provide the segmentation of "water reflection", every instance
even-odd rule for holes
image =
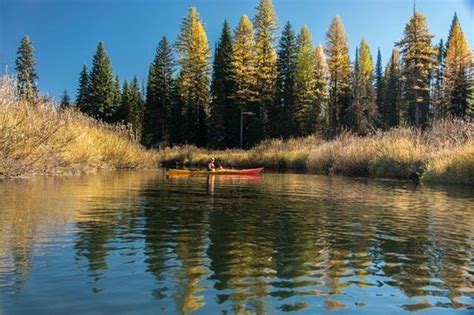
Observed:
[[[265,174],[264,178],[222,176],[166,178],[162,172],[125,172],[66,178],[48,178],[0,182],[0,294],[10,296],[0,307],[13,313],[27,312],[23,305],[35,289],[60,292],[77,305],[76,314],[84,313],[90,295],[101,297],[101,309],[125,313],[127,308],[113,309],[113,305],[126,305],[130,311],[139,300],[141,313],[161,311],[187,314],[195,312],[210,313],[220,312],[261,314],[299,310],[308,312],[342,309],[377,313],[382,304],[399,312],[431,308],[472,310],[474,294],[474,218],[473,214],[474,198],[470,189],[459,187],[422,187],[401,183],[284,174]],[[49,314],[60,313],[54,304],[38,297],[36,304],[45,308]],[[69,296],[67,285],[76,293]],[[77,296],[85,298],[81,303]]]

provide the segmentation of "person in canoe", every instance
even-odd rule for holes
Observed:
[[[207,164],[208,170],[210,172],[214,172],[216,168],[215,166],[215,162],[214,164],[215,160],[213,156],[208,162],[208,166]]]

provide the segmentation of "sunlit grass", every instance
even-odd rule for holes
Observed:
[[[17,98],[14,82],[11,78],[3,77],[0,80],[0,176],[7,177],[35,174],[74,172],[101,169],[132,169],[152,166],[156,164],[155,154],[144,150],[137,142],[133,140],[127,128],[118,126],[110,126],[91,119],[72,109],[68,110],[58,110],[53,103],[41,98],[32,102],[28,103]]]
[[[327,141],[315,136],[284,141],[275,139],[265,141],[251,150],[237,150],[211,151],[190,146],[167,148],[159,151],[159,159],[167,166],[183,166],[204,167],[210,156],[215,156],[218,165],[237,168],[248,167],[264,167],[277,170],[299,170],[321,174],[336,174],[350,176],[363,176],[383,178],[412,179],[436,182],[468,184],[474,184],[474,145],[471,139],[474,134],[474,123],[458,120],[443,120],[435,123],[432,128],[423,132],[413,128],[401,127],[364,137],[345,132],[333,140]]]

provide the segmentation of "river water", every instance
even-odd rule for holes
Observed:
[[[410,183],[291,174],[265,174],[259,177],[189,177],[167,178],[163,171],[119,172],[70,177],[22,179],[0,182],[0,314],[280,314],[284,313],[313,314],[400,314],[404,313],[429,314],[474,314],[474,196],[472,187],[440,186],[416,186]]]

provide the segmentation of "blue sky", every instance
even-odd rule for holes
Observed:
[[[32,38],[35,47],[40,90],[59,97],[65,89],[75,98],[79,73],[83,64],[90,66],[98,41],[104,41],[114,69],[121,79],[132,79],[136,74],[141,82],[145,81],[158,41],[164,35],[174,42],[178,32],[181,20],[190,6],[196,6],[203,20],[212,48],[218,37],[225,18],[235,27],[242,13],[254,17],[256,0],[53,0],[0,0],[0,64],[2,73],[6,63],[13,70],[16,53],[21,37],[27,34]],[[367,39],[375,59],[377,47],[381,49],[384,65],[389,56],[394,42],[402,37],[404,27],[412,14],[413,0],[273,0],[278,17],[279,25],[283,26],[289,19],[297,31],[304,24],[308,25],[313,36],[314,43],[324,43],[326,32],[333,17],[337,14],[341,16],[346,27],[353,57],[355,47],[363,37]],[[436,36],[434,42],[447,37],[452,17],[456,10],[470,47],[474,49],[474,0],[417,0],[417,9],[425,14],[431,33]]]

